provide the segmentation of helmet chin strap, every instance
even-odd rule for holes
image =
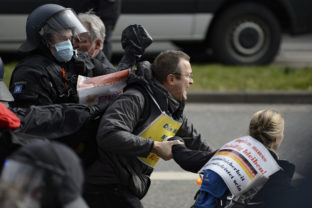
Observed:
[[[51,44],[49,43],[47,35],[40,35],[41,37],[41,42],[43,46],[47,46],[45,47],[48,48],[50,51]]]

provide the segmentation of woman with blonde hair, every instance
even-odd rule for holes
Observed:
[[[277,112],[273,110],[269,109],[265,110],[262,110],[255,113],[252,118],[250,122],[249,129],[249,135],[254,138],[261,142],[263,144],[270,150],[274,152],[278,149],[284,137],[284,120],[282,116]]]
[[[290,201],[289,197],[283,198],[279,197],[291,196],[294,190],[291,184],[291,179],[294,173],[295,168],[294,165],[284,160],[280,160],[276,152],[283,140],[284,136],[284,119],[279,113],[271,109],[265,109],[257,112],[253,115],[249,125],[249,136],[243,137],[255,142],[255,144],[259,143],[260,146],[264,146],[265,151],[270,155],[275,164],[279,167],[276,172],[269,176],[251,197],[247,198],[244,198],[244,201],[231,201],[231,206],[226,201],[226,197],[229,196],[231,190],[224,179],[210,168],[205,169],[210,160],[223,150],[225,145],[219,150],[212,153],[187,149],[184,145],[175,145],[172,147],[173,159],[185,170],[196,173],[199,171],[204,169],[202,182],[200,190],[197,194],[196,201],[193,207],[198,208],[226,207],[280,207],[289,206]]]

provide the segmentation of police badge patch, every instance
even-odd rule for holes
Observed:
[[[16,94],[20,94],[22,92],[23,86],[22,84],[18,84],[20,85],[15,85],[14,92],[12,93]]]

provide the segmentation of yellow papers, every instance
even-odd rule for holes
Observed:
[[[163,113],[155,119],[139,136],[146,138],[151,139],[155,141],[162,142],[166,137],[170,136],[174,136],[181,126],[182,123],[174,120],[168,116],[164,113]],[[155,167],[159,159],[159,158],[156,154],[152,153],[150,153],[146,158],[142,157],[139,157],[140,160],[151,167]]]

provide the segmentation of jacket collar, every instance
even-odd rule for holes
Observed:
[[[131,73],[127,81],[127,85],[132,87],[133,86],[139,87],[139,88],[144,90],[151,94],[155,99],[160,107],[162,111],[164,111],[169,115],[170,115],[175,119],[180,119],[183,113],[185,104],[184,102],[179,102],[173,98],[173,97],[169,91],[157,80],[152,77],[150,66],[145,67],[139,68],[138,67],[137,72]]]
[[[161,83],[154,79],[153,79],[151,83],[150,82],[150,87],[152,91],[152,94],[158,103],[162,110],[171,115],[175,119],[179,119],[182,115],[184,108],[184,102],[179,102],[175,100],[171,94]]]

